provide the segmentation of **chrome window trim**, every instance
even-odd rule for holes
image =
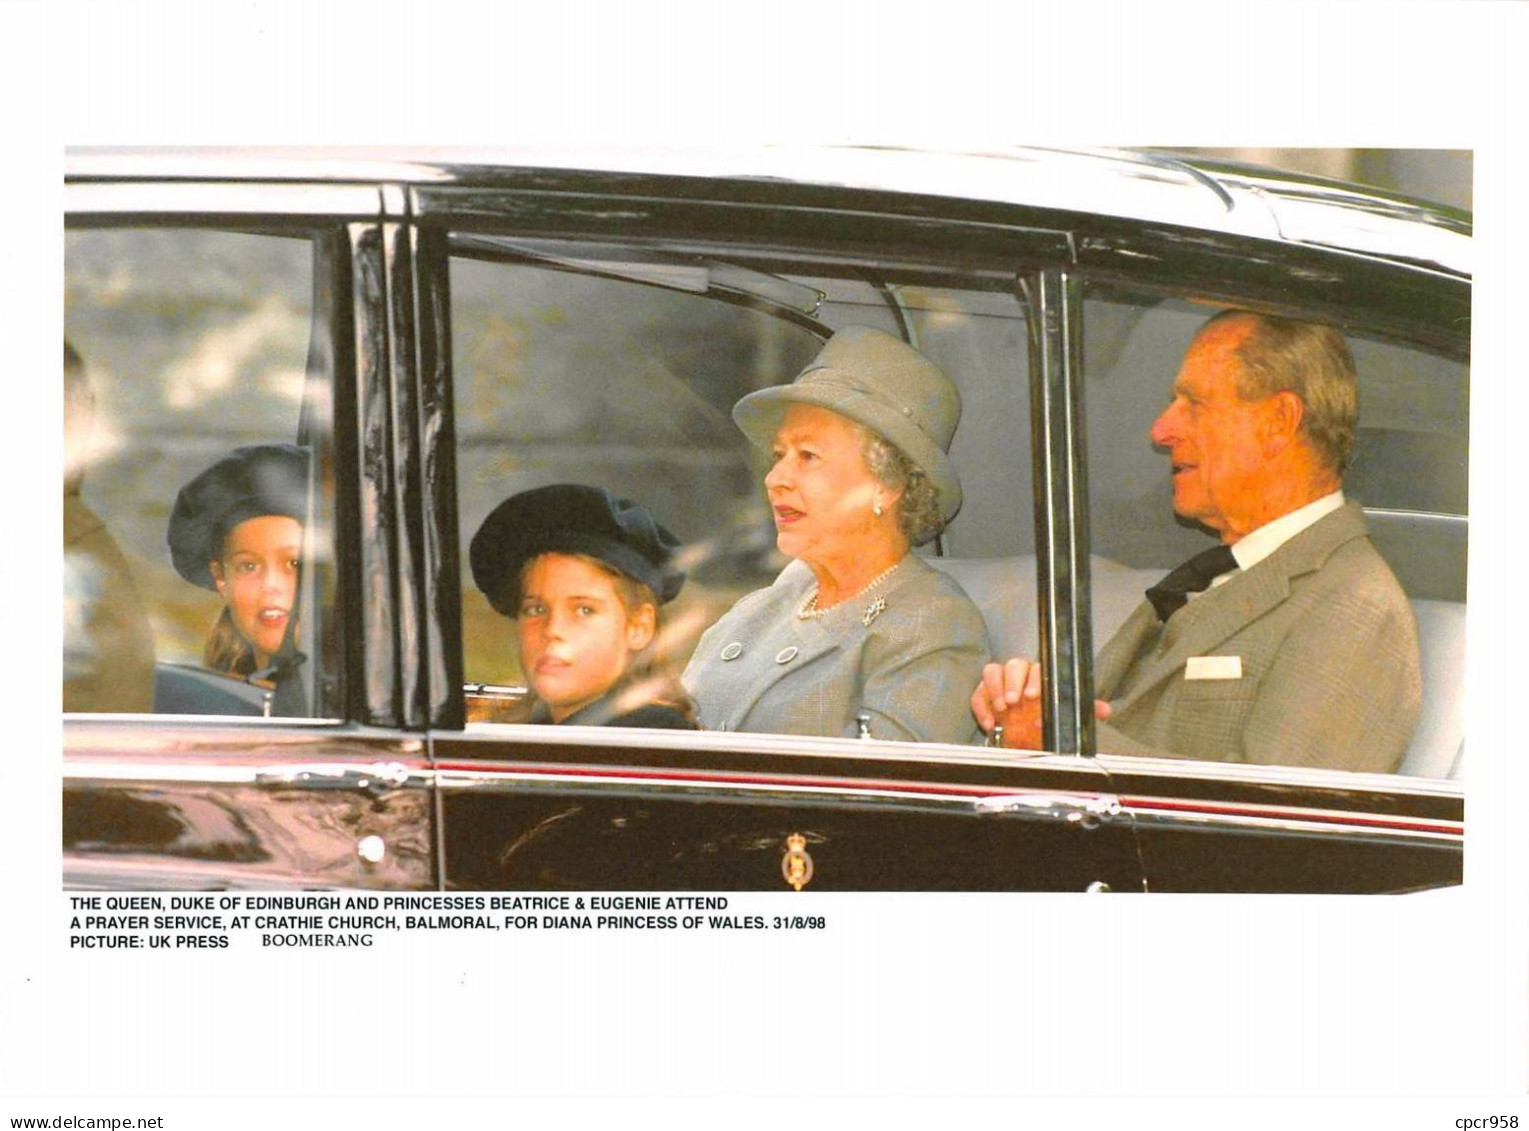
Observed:
[[[131,763],[82,759],[66,761],[63,770],[64,782],[91,782],[234,785],[260,785],[275,788],[303,789],[306,782],[290,780],[294,773],[305,769],[335,774],[352,773],[376,767],[380,776],[384,766],[390,769],[386,789],[434,787],[436,775],[422,762],[410,764],[374,755],[348,762],[321,762],[299,755],[289,762],[254,762],[226,765],[203,761],[194,763],[159,762]]]
[[[1138,816],[1153,817],[1172,817],[1181,811],[1187,817],[1306,822],[1326,826],[1337,824],[1356,827],[1431,826],[1431,833],[1458,836],[1463,833],[1464,821],[1442,818],[1425,818],[1358,810],[1335,810],[1296,805],[1192,800],[1171,796],[1141,796],[1122,794],[1122,803]]]
[[[456,178],[450,167],[433,158],[413,159],[384,151],[341,147],[256,147],[68,147],[65,151],[65,176],[82,179],[163,180],[169,179],[302,181],[327,183],[400,181],[405,182],[448,182]],[[416,155],[446,152],[439,150],[419,150]]]
[[[1117,796],[1092,791],[1062,792],[1049,789],[1024,790],[966,787],[959,791],[944,789],[894,789],[874,784],[846,784],[810,781],[750,781],[745,774],[727,775],[703,779],[640,777],[614,770],[607,774],[594,775],[487,768],[481,770],[441,769],[434,775],[442,795],[464,792],[507,793],[521,792],[588,793],[616,793],[657,798],[683,793],[703,793],[706,797],[753,801],[762,799],[820,801],[832,804],[850,799],[888,808],[949,811],[971,816],[1024,816],[1076,821],[1087,815],[1101,820],[1127,812]]]
[[[590,726],[553,726],[525,723],[505,723],[473,721],[460,732],[437,732],[436,738],[449,738],[452,743],[491,744],[519,747],[593,747],[611,751],[622,749],[774,754],[846,761],[901,761],[931,765],[987,766],[1010,769],[1025,766],[1081,773],[1098,778],[1089,761],[1075,755],[1022,751],[996,751],[985,747],[749,732],[668,730]],[[499,761],[526,760],[503,757]]]
[[[241,715],[192,714],[184,713],[168,714],[152,713],[64,712],[61,717],[65,723],[89,723],[143,725],[174,728],[184,723],[189,725],[206,724],[256,731],[277,727],[332,728],[345,726],[345,719],[327,717],[260,717]]]
[[[223,766],[206,762],[188,765],[179,765],[167,762],[161,763],[133,764],[114,761],[65,760],[62,776],[65,782],[170,782],[182,784],[200,784],[251,785],[255,783],[257,768],[251,765],[235,765]]]
[[[1363,506],[1365,516],[1376,516],[1425,524],[1441,524],[1447,526],[1468,526],[1469,515],[1450,511],[1432,511]]]
[[[1459,845],[1463,843],[1463,825],[1458,822],[1427,822],[1453,826],[1434,830],[1392,827],[1400,819],[1375,817],[1376,821],[1384,824],[1368,825],[1355,820],[1337,820],[1318,816],[1309,819],[1272,813],[1267,815],[1201,812],[1164,812],[1141,807],[1134,799],[1126,799],[1121,803],[1138,828],[1145,830],[1153,826],[1193,825],[1198,827],[1236,829],[1260,832],[1311,835],[1339,836],[1348,839],[1394,842],[1399,841]]]
[[[1081,278],[1074,272],[1053,269],[1041,271],[1028,287],[1021,281],[1021,300],[1035,319],[1028,319],[1031,446],[1040,660],[1047,674],[1043,694],[1043,743],[1050,748],[1092,757],[1095,746],[1093,703],[1093,646],[1090,608],[1090,522],[1083,403]]]
[[[429,756],[425,737],[392,729],[325,720],[178,715],[149,716],[135,715],[71,715],[76,720],[100,720],[100,725],[76,725],[63,728],[64,765],[89,763],[100,750],[109,750],[113,756],[144,765],[156,761],[179,764],[250,765],[277,759],[379,761],[410,759],[423,762]]]
[[[375,219],[381,214],[384,199],[377,186],[240,182],[179,183],[173,182],[74,182],[65,184],[65,211],[69,216],[98,215],[109,216],[148,215],[227,218],[258,215],[336,219]]]
[[[1293,786],[1442,798],[1463,798],[1461,781],[1298,767],[1114,755],[1102,751],[1094,758],[1040,751],[995,751],[985,747],[739,732],[659,730],[474,721],[459,732],[437,732],[437,736],[474,745],[502,744],[507,750],[497,761],[525,760],[508,749],[525,747],[666,750],[776,754],[853,762],[870,760],[1002,768],[1033,767],[1099,776],[1096,766],[1109,773],[1247,784]]]
[[[1126,776],[1139,776],[1263,785],[1296,786],[1312,789],[1330,789],[1348,792],[1364,791],[1407,796],[1443,798],[1463,798],[1463,783],[1451,780],[1316,768],[1118,755],[1101,751],[1096,758],[1107,770]]]

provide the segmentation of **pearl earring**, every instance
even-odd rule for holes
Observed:
[[[878,499],[878,501],[873,502],[873,515],[880,517],[883,513],[883,509]]]

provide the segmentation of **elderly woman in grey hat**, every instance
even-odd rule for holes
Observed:
[[[765,482],[781,551],[794,559],[771,586],[744,597],[703,636],[684,675],[704,728],[853,737],[865,732],[880,739],[970,742],[977,736],[967,701],[990,651],[981,614],[957,584],[910,553],[912,547],[932,540],[959,511],[963,492],[947,451],[960,417],[960,393],[942,371],[910,346],[879,330],[854,325],[837,332],[792,384],[758,391],[739,400],[732,413],[742,431],[773,458]]]

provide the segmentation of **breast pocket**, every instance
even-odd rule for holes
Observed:
[[[1246,677],[1235,679],[1185,679],[1180,675],[1170,734],[1171,748],[1177,752],[1200,758],[1232,759],[1241,748],[1242,733],[1255,698],[1256,682]]]

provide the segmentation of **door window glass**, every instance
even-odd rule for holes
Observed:
[[[331,352],[314,332],[314,242],[300,237],[192,229],[82,228],[66,232],[64,710],[316,717],[336,712],[331,545],[333,491],[327,456]]]
[[[793,381],[835,331],[854,326],[876,329],[914,347],[947,374],[959,391],[963,412],[949,452],[965,492],[960,515],[918,554],[950,561],[1028,565],[1032,549],[1025,322],[1012,280],[954,280],[948,276],[884,278],[865,266],[685,253],[462,236],[453,238],[450,281],[463,573],[463,635],[470,721],[523,721],[530,706],[516,623],[495,612],[471,574],[472,540],[491,512],[512,495],[558,483],[590,484],[639,503],[678,537],[687,583],[665,614],[669,628],[661,637],[661,666],[674,675],[684,670],[702,633],[746,595],[771,585],[792,560],[777,545],[776,521],[763,483],[771,461],[733,424],[732,408],[745,394]],[[1024,618],[1034,624],[1033,596]]]
[[[1352,769],[1394,768],[1406,773],[1444,778],[1457,771],[1462,742],[1462,691],[1465,581],[1468,367],[1460,362],[1354,331],[1343,332],[1358,375],[1359,417],[1354,446],[1342,483],[1345,499],[1362,504],[1370,541],[1400,585],[1417,627],[1422,653],[1406,662],[1421,666],[1421,719],[1399,762],[1377,767],[1360,738],[1319,751],[1244,748],[1245,727],[1292,662],[1268,628],[1269,640],[1257,639],[1258,623],[1238,624],[1197,644],[1198,650],[1227,659],[1153,665],[1177,646],[1176,612],[1139,647],[1101,653],[1100,692],[1124,711],[1100,732],[1099,749],[1109,753],[1111,727],[1167,753],[1208,757],[1217,742],[1228,760],[1259,760]],[[1182,465],[1181,503],[1217,507],[1241,489],[1224,467],[1244,450],[1211,424],[1214,407],[1185,407],[1168,429],[1168,446],[1153,444],[1152,425],[1169,406],[1173,383],[1192,340],[1216,308],[1174,298],[1098,285],[1086,289],[1084,333],[1095,644],[1103,649],[1142,604],[1144,590],[1217,540],[1205,526],[1175,514],[1175,462]],[[1360,583],[1345,586],[1320,618],[1359,621]],[[1340,681],[1304,702],[1284,704],[1288,720],[1342,700]],[[1291,605],[1261,606],[1246,616],[1275,627]],[[1296,593],[1319,574],[1308,574],[1287,583]],[[1372,649],[1350,667],[1380,661]],[[1304,671],[1317,670],[1319,657],[1306,657]],[[1291,625],[1286,642],[1300,638],[1299,626]]]

